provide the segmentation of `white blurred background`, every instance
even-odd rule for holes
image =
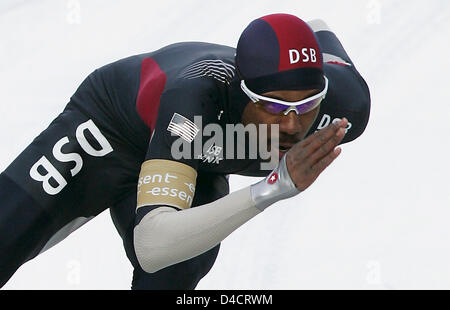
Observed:
[[[281,12],[294,14],[306,20],[323,18],[338,36],[371,89],[372,113],[369,126],[362,137],[344,148],[342,156],[318,180],[310,189],[297,197],[274,205],[235,232],[224,242],[213,270],[199,284],[198,289],[450,289],[450,176],[449,161],[450,101],[448,72],[450,68],[450,2],[445,0],[413,1],[387,0],[304,1],[296,0],[160,1],[146,0],[0,0],[0,171],[4,169],[61,111],[82,80],[96,68],[125,57],[154,50],[171,43],[182,41],[203,41],[235,46],[242,30],[254,19],[267,14]],[[58,245],[20,268],[4,289],[130,289],[132,269],[110,218],[109,211],[105,211]],[[256,182],[253,178],[231,177],[232,191]]]

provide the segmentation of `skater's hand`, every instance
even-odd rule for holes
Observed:
[[[304,140],[298,143],[290,149],[286,156],[287,167],[292,180],[296,186],[298,190],[303,191],[307,189],[328,166],[341,154],[341,148],[336,148],[343,139],[345,135],[345,129],[349,121],[345,118],[340,121],[332,124],[318,132],[315,133]]]

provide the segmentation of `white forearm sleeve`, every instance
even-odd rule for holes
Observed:
[[[300,192],[292,181],[288,172],[286,162],[286,157],[284,157],[277,168],[265,179],[251,186],[230,194],[212,203],[193,208],[180,211],[167,207],[160,207],[149,212],[134,229],[134,245],[137,258],[142,269],[149,273],[153,273],[166,267],[195,257],[211,249],[222,241],[235,230],[252,218],[277,201],[295,196]]]
[[[148,273],[153,273],[166,267],[195,257],[207,251],[217,245],[236,229],[262,211],[256,208],[251,196],[250,186],[239,191],[230,194],[212,203],[195,208],[180,211],[167,207],[161,207],[149,212],[135,228],[134,233],[134,244],[137,257],[141,267]]]

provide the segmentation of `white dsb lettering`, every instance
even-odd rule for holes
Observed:
[[[303,48],[302,51],[302,55],[304,56],[303,61],[304,62],[308,62],[309,60],[309,54],[307,54],[308,49],[307,48]]]
[[[317,62],[316,51],[315,49],[311,48],[310,49],[311,61],[315,63]]]
[[[96,157],[102,157],[114,151],[113,148],[92,120],[86,122],[79,125],[76,131],[76,139],[83,150],[89,155]],[[32,166],[29,172],[30,177],[36,181],[41,182],[45,192],[50,195],[58,195],[68,183],[61,174],[44,155],[43,157]],[[75,167],[70,170],[72,177],[78,174],[81,170],[83,166],[83,160],[79,153],[63,153],[61,148],[69,142],[69,137],[64,137],[55,144],[52,151],[54,157],[58,162],[66,163],[75,162]],[[85,135],[85,131],[89,131],[101,147],[99,150],[90,145]],[[44,169],[47,173],[43,175],[39,171]],[[54,186],[50,183],[51,180],[58,185]]]
[[[43,188],[46,193],[50,195],[55,195],[59,193],[67,184],[67,182],[64,178],[44,155],[40,160],[36,162],[30,170],[30,176],[35,180],[43,183]],[[38,169],[41,167],[48,173],[43,175],[39,173]],[[49,183],[52,178],[57,184],[56,188]]]
[[[291,49],[290,51],[289,49],[290,63],[290,64],[294,64],[299,62],[300,58],[300,54],[297,50],[293,49]]]
[[[62,153],[62,148],[64,145],[69,143],[69,141],[68,137],[65,137],[56,143],[53,149],[53,155],[58,161],[66,163],[74,161],[76,163],[75,168],[71,169],[71,173],[72,177],[73,177],[78,174],[81,170],[83,165],[83,161],[81,156],[79,154],[75,153],[70,153],[66,154]]]
[[[319,131],[330,125],[331,123],[331,116],[327,114],[324,114],[317,128],[317,131]],[[352,127],[352,123],[349,122],[346,128],[346,135],[348,132]],[[342,119],[338,118],[335,118],[332,122],[335,123],[340,121]]]
[[[96,157],[102,157],[112,152],[113,150],[111,146],[107,140],[102,134],[98,128],[91,119],[85,123],[81,124],[76,131],[76,137],[78,142],[85,152],[90,155]],[[102,149],[98,150],[94,149],[89,143],[84,133],[87,129],[90,132],[100,145]]]
[[[302,48],[301,52],[295,49],[291,49],[289,50],[289,54],[290,64],[295,64],[301,61],[304,63],[310,62],[315,63],[317,62],[317,53],[315,49],[313,48]]]

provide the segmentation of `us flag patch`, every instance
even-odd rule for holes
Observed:
[[[175,113],[172,118],[168,127],[167,130],[173,134],[180,137],[184,140],[190,143],[194,140],[200,130],[193,122],[181,115],[177,113]]]

